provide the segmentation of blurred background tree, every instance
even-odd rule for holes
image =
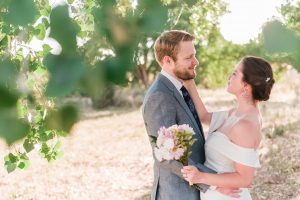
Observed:
[[[117,104],[115,96],[118,85],[123,87],[126,93],[128,89],[138,88],[143,94],[151,84],[160,68],[154,59],[153,48],[154,41],[161,32],[167,29],[183,29],[193,34],[196,38],[197,57],[199,61],[197,83],[206,88],[213,88],[223,86],[227,82],[227,78],[234,66],[242,56],[249,54],[265,57],[279,66],[283,63],[290,63],[299,70],[299,2],[296,4],[289,1],[280,8],[285,22],[271,22],[265,26],[264,30],[257,38],[244,45],[237,45],[225,40],[219,31],[219,18],[227,12],[227,4],[221,0],[206,1],[186,0],[182,1],[176,0],[68,0],[62,5],[56,5],[50,0],[1,0],[0,6],[0,135],[9,146],[22,139],[23,148],[9,154],[5,158],[5,167],[9,173],[17,168],[26,169],[29,165],[28,153],[34,149],[38,150],[42,156],[51,162],[62,155],[59,138],[70,132],[72,125],[79,120],[79,115],[76,107],[64,100],[71,96],[90,97],[95,108],[103,108]],[[289,38],[290,43],[280,43],[273,45],[278,38]],[[32,43],[38,40],[43,44],[40,49],[33,48]],[[270,34],[275,28],[279,34]],[[277,72],[282,71],[282,67],[278,67]],[[52,43],[46,42],[51,37]]]

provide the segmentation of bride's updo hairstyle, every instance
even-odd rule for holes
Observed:
[[[265,60],[261,58],[252,56],[245,56],[247,57],[243,57],[241,61],[242,65],[243,81],[249,84],[252,88],[252,95],[254,100],[262,101],[266,101],[268,100],[270,96],[271,90],[275,81],[273,77],[273,73],[271,65]]]

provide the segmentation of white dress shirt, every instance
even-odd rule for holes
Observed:
[[[169,79],[179,92],[181,95],[182,97],[182,91],[180,90],[183,85],[180,81],[165,71],[163,70],[161,70],[161,74],[165,76],[165,77]]]

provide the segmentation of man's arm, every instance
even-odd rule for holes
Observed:
[[[167,128],[175,124],[176,124],[176,115],[175,102],[169,94],[161,92],[157,92],[148,98],[147,102],[145,102],[143,110],[143,116],[148,135],[151,143],[152,149],[152,153],[156,144],[151,141],[151,137],[158,137],[158,130],[163,126]],[[170,171],[183,179],[182,173],[181,172],[181,168],[184,166],[179,162],[174,160],[168,161],[163,161],[161,162],[157,160],[155,156],[154,157],[155,161],[161,166],[166,169],[170,170]]]

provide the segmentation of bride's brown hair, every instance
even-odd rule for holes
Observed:
[[[247,57],[243,57],[241,61],[242,65],[243,81],[244,81],[249,84],[252,88],[252,95],[254,100],[262,101],[266,101],[268,100],[270,96],[271,90],[275,81],[273,77],[273,73],[271,65],[265,60],[262,58],[251,56],[245,56]]]

